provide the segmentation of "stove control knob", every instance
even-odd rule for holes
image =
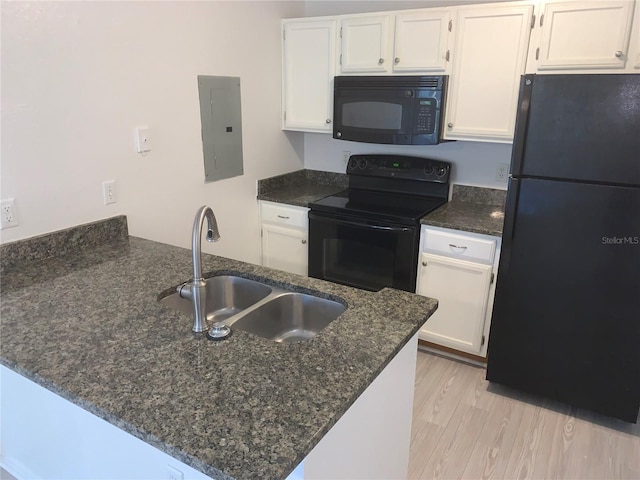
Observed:
[[[367,160],[365,159],[361,159],[359,162],[359,166],[361,169],[365,169],[367,166]]]
[[[436,172],[436,175],[439,177],[443,177],[446,173],[446,168],[441,166],[440,168],[439,166]]]
[[[353,169],[357,168],[358,163],[357,160],[353,159],[352,158],[349,162],[349,166],[352,170]]]
[[[427,175],[431,175],[434,173],[434,169],[433,165],[429,164],[425,167],[424,168],[424,173]]]

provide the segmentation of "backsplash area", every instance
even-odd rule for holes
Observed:
[[[305,133],[304,158],[304,165],[305,169],[329,171],[342,173],[346,172],[346,165],[343,159],[345,150],[351,154],[363,154],[372,153],[395,154],[429,158],[452,162],[454,167],[452,171],[451,183],[479,186],[506,190],[507,185],[506,181],[496,181],[496,171],[499,164],[510,164],[512,145],[508,144],[457,141],[447,142],[432,146],[409,146],[370,144],[337,140],[326,134]]]
[[[20,262],[35,262],[49,258],[74,253],[86,252],[104,244],[128,242],[128,229],[126,216],[117,216],[111,218],[77,226],[38,236],[3,244],[0,247],[0,273]]]

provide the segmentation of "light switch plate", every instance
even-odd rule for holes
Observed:
[[[145,153],[151,151],[151,145],[150,132],[148,127],[136,127],[136,149],[138,153]]]
[[[103,191],[103,201],[105,205],[111,204],[117,202],[116,191],[116,183],[113,179],[109,181],[105,181],[102,183]]]

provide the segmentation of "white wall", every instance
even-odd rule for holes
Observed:
[[[451,183],[503,189],[507,187],[507,182],[499,182],[495,180],[497,165],[501,163],[510,164],[511,145],[475,142],[449,142],[431,146],[414,146],[380,145],[345,141],[333,139],[330,134],[312,134],[306,133],[304,148],[305,168],[316,170],[324,170],[345,173],[346,165],[343,159],[343,151],[348,151],[352,154],[365,154],[377,153],[407,155],[448,161],[453,163]]]
[[[119,214],[128,216],[130,234],[187,247],[196,209],[204,203],[213,207],[223,236],[219,243],[204,246],[206,251],[251,262],[259,261],[259,236],[255,189],[256,179],[302,168],[303,136],[280,131],[280,95],[281,81],[280,18],[304,16],[303,2],[218,2],[3,2],[1,33],[2,128],[0,197],[15,197],[20,223],[19,227],[2,230],[0,242],[8,242]],[[244,164],[244,176],[205,185],[196,75],[241,76]],[[134,151],[134,128],[144,124],[151,128],[152,151],[144,157]],[[102,204],[102,181],[116,179],[118,203],[106,206]]]
[[[495,181],[497,164],[510,164],[511,145],[475,142],[452,142],[429,147],[375,145],[335,140],[328,134],[305,134],[304,153],[305,167],[311,169],[344,172],[346,167],[342,159],[342,151],[349,151],[353,154],[358,153],[383,153],[409,155],[451,161],[454,165],[451,181],[455,183],[505,189],[508,183]],[[339,2],[318,0],[307,0],[305,4],[305,16],[316,16],[345,14],[457,5],[488,2],[481,0],[390,0],[364,1],[343,1]]]

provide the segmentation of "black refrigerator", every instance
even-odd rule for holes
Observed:
[[[637,422],[640,400],[640,74],[528,75],[522,77],[506,207],[504,230],[488,349],[487,380],[495,382],[631,422]]]

